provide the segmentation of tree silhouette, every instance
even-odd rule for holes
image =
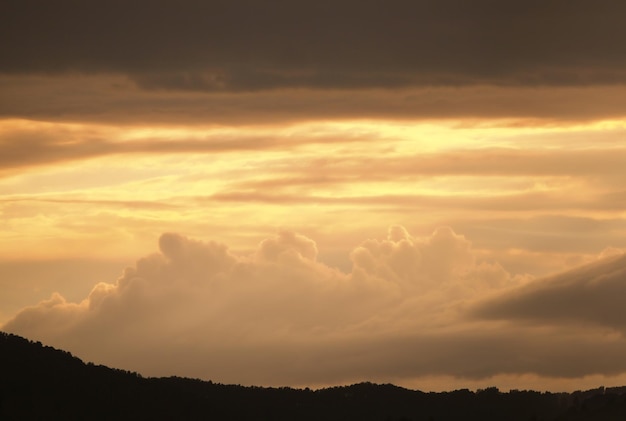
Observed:
[[[466,389],[440,393],[427,393],[405,389],[389,384],[378,385],[369,382],[319,390],[284,388],[246,387],[178,377],[158,378],[144,378],[136,373],[83,362],[70,354],[17,336],[0,332],[0,419],[121,420],[151,419],[160,420],[264,420],[393,421],[504,420],[517,421],[542,420],[569,421],[592,420],[626,420],[626,387],[596,389],[571,393],[545,393],[513,390],[505,394],[494,387],[473,392]]]

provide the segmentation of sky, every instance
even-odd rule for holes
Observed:
[[[320,387],[367,381],[391,383],[427,391],[490,387],[562,391],[626,384],[626,188],[626,48],[625,3],[618,1],[543,0],[283,1],[146,1],[4,0],[0,6],[0,226],[0,328],[71,352],[84,360],[154,376],[176,375],[244,385]]]

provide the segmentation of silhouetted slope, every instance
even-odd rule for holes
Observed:
[[[367,383],[311,391],[306,389],[246,387],[179,378],[143,378],[135,373],[85,363],[70,354],[17,336],[0,332],[0,420],[58,419],[63,420],[133,419],[280,420],[372,420],[389,421],[412,420],[571,420],[626,420],[626,388],[599,389],[571,394],[524,391],[501,393],[494,387],[476,393],[466,390],[442,393],[425,393],[392,386]]]

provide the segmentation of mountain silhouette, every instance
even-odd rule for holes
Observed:
[[[377,420],[381,421],[436,420],[550,420],[561,421],[592,420],[626,420],[626,387],[596,389],[571,393],[541,393],[533,391],[511,391],[505,394],[494,387],[474,392],[465,389],[439,393],[414,391],[388,384],[381,385],[368,383],[314,390],[307,389],[251,387],[228,385],[180,377],[158,378],[145,378],[136,373],[83,362],[69,353],[11,334],[0,332],[0,420],[139,420],[144,419],[167,420],[321,420]]]

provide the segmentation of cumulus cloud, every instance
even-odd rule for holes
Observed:
[[[586,320],[609,326],[624,326],[619,312],[624,256],[617,256],[542,284],[524,283],[496,263],[479,261],[465,237],[444,226],[425,238],[414,237],[402,226],[392,226],[386,238],[365,240],[351,252],[352,270],[345,273],[319,262],[316,242],[305,236],[286,230],[261,242],[254,254],[236,255],[222,243],[197,241],[171,232],[159,238],[159,252],[142,258],[114,283],[98,283],[82,302],[70,303],[58,294],[20,312],[2,328],[69,350],[86,359],[138,371],[148,375],[184,375],[237,383],[275,385],[335,384],[363,380],[410,382],[423,376],[448,376],[473,380],[505,375],[533,375],[541,377],[568,378],[593,375],[614,375],[626,371],[622,356],[626,349],[624,337],[607,331],[560,323],[561,319]],[[517,318],[533,313],[536,324],[518,323]],[[494,302],[482,302],[484,294],[505,294]],[[554,299],[567,305],[552,306]]]
[[[388,336],[397,329],[404,330],[409,325],[423,325],[426,312],[441,305],[438,290],[467,284],[461,296],[471,296],[476,288],[485,288],[478,281],[493,278],[493,266],[475,263],[469,241],[448,228],[440,228],[427,238],[414,238],[403,227],[395,226],[389,229],[388,239],[366,241],[352,251],[353,271],[345,273],[317,261],[318,250],[314,241],[300,234],[286,231],[261,242],[256,252],[246,256],[235,255],[223,244],[215,242],[200,242],[172,233],[163,234],[159,240],[159,252],[141,259],[114,283],[98,283],[83,301],[72,304],[57,294],[35,306],[24,309],[5,325],[4,329],[70,349],[88,358],[143,370],[152,373],[174,372],[190,353],[199,373],[206,376],[223,363],[232,368],[236,364],[252,364],[256,374],[235,370],[221,374],[230,381],[255,381],[264,383],[282,381],[307,382],[307,377],[281,375],[274,379],[260,364],[258,353],[273,361],[275,348],[298,348],[304,360],[312,360],[328,353],[340,355],[360,343]],[[176,362],[163,361],[164,354],[176,356]],[[507,273],[502,271],[503,281],[511,281]],[[364,359],[368,360],[370,351],[363,349]],[[155,357],[139,357],[147,352]],[[431,314],[427,318],[445,317]]]
[[[440,228],[429,238],[424,242],[420,242],[411,237],[404,227],[394,225],[390,228],[387,240],[368,240],[354,250],[352,256],[356,273],[363,273],[367,276],[415,285],[416,283],[443,284],[453,279],[459,279],[473,263],[473,257],[470,251],[470,243],[463,236],[459,236],[451,229],[447,227]]]

